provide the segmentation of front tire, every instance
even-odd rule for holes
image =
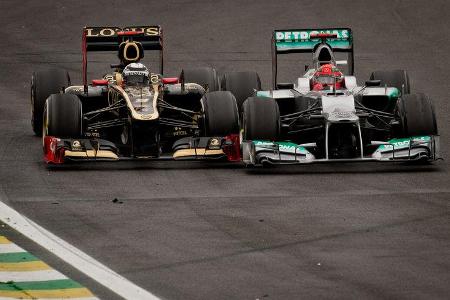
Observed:
[[[438,132],[436,119],[433,105],[430,98],[423,94],[415,94],[405,95],[398,99],[396,113],[398,115],[400,123],[400,129],[397,135],[404,137],[409,137],[427,135],[437,135]]]
[[[265,140],[274,141],[278,139],[280,132],[280,114],[277,102],[273,98],[255,97],[249,97],[243,104],[243,140]]]
[[[52,136],[60,138],[78,138],[82,136],[82,104],[80,100],[76,95],[68,94],[52,94],[47,100],[44,108],[43,129],[43,137],[48,136]]]
[[[217,91],[215,92],[209,92],[204,95],[201,100],[204,116],[204,131],[206,136],[225,136],[231,134],[239,134],[239,115],[235,98],[230,92],[224,91]]]
[[[40,136],[42,133],[44,107],[47,99],[51,94],[59,93],[61,89],[70,86],[70,78],[68,72],[62,69],[53,68],[46,70],[33,72],[31,83],[31,124],[35,135]]]

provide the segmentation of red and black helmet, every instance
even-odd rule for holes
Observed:
[[[317,91],[329,89],[334,86],[335,89],[342,89],[343,87],[344,77],[342,72],[336,67],[331,64],[326,64],[319,67],[314,74],[311,80],[311,86],[313,90]]]

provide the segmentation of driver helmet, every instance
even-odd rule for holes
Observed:
[[[124,68],[122,72],[123,82],[126,85],[149,85],[149,74],[150,74],[147,68],[144,64],[140,63],[130,63]]]
[[[334,89],[338,90],[343,88],[344,84],[344,77],[342,72],[336,67],[331,64],[324,64],[317,69],[312,78],[311,86],[314,91],[318,91],[330,89],[334,86]]]

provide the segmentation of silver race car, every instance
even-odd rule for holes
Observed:
[[[439,159],[439,139],[434,109],[430,98],[420,93],[412,93],[407,72],[403,70],[385,71],[374,71],[371,76],[363,85],[359,85],[354,75],[353,38],[351,29],[346,28],[275,30],[273,34],[273,89],[265,91],[257,91],[255,96],[247,98],[242,107],[242,141],[243,161],[249,165],[274,164],[296,164],[322,162],[365,161],[433,161]],[[278,55],[303,52],[312,56],[312,66],[305,66],[305,74],[292,83],[279,83],[277,79],[278,67]],[[345,57],[342,61],[336,58],[338,54]],[[345,66],[346,70],[342,71],[340,66]]]

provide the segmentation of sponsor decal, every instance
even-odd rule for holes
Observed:
[[[150,76],[150,82],[153,84],[160,84],[162,76],[161,75],[152,73]]]
[[[331,111],[330,115],[337,119],[350,119],[355,117],[355,116],[354,112],[348,111],[340,111],[336,110],[332,112]]]
[[[275,150],[279,150],[280,152],[284,152],[301,154],[305,154],[308,152],[305,148],[298,145],[294,143],[288,142],[275,142],[263,141],[255,140],[253,142],[255,146],[257,151],[260,150],[269,148]]]
[[[187,131],[183,130],[178,130],[173,132],[173,136],[186,136],[188,134]]]
[[[147,71],[130,71],[128,70],[124,72],[125,77],[126,76],[130,75],[130,76],[134,75],[141,76],[148,76],[149,72]]]
[[[426,144],[430,142],[431,138],[430,136],[418,136],[420,137],[415,137],[399,139],[393,139],[388,141],[389,145],[380,145],[377,151],[389,151],[407,148],[409,148],[410,143],[412,142],[412,146],[414,146],[414,144]]]
[[[212,150],[216,150],[221,149],[221,141],[217,138],[212,138],[208,141],[208,145],[207,148]]]
[[[81,145],[80,141],[76,140],[75,139],[72,143],[72,150],[77,151],[83,150],[81,149]]]
[[[101,135],[97,132],[86,132],[85,135],[87,137],[94,137],[99,138],[100,136]]]
[[[117,35],[117,32],[124,31],[130,31],[143,32],[145,36],[159,36],[160,34],[160,28],[157,26],[141,26],[139,27],[127,27],[123,28],[115,27],[97,27],[85,28],[86,36],[89,37],[112,37]]]
[[[220,145],[220,141],[218,139],[214,138],[210,140],[210,146],[218,146]]]
[[[320,38],[311,38],[311,35],[314,35],[322,33],[331,34],[335,34],[338,38],[328,38],[327,42],[332,48],[339,49],[349,49],[351,46],[351,32],[346,29],[325,29],[321,30],[307,30],[275,31],[274,36],[276,42],[276,46],[277,50],[282,51],[290,50],[295,49],[313,49],[320,42]]]
[[[300,31],[276,31],[275,34],[275,38],[277,42],[290,42],[311,40],[310,36],[312,35],[316,35],[322,33],[332,34],[336,34],[338,39],[349,39],[350,35],[348,30],[335,30],[332,29],[328,30],[322,30]]]

